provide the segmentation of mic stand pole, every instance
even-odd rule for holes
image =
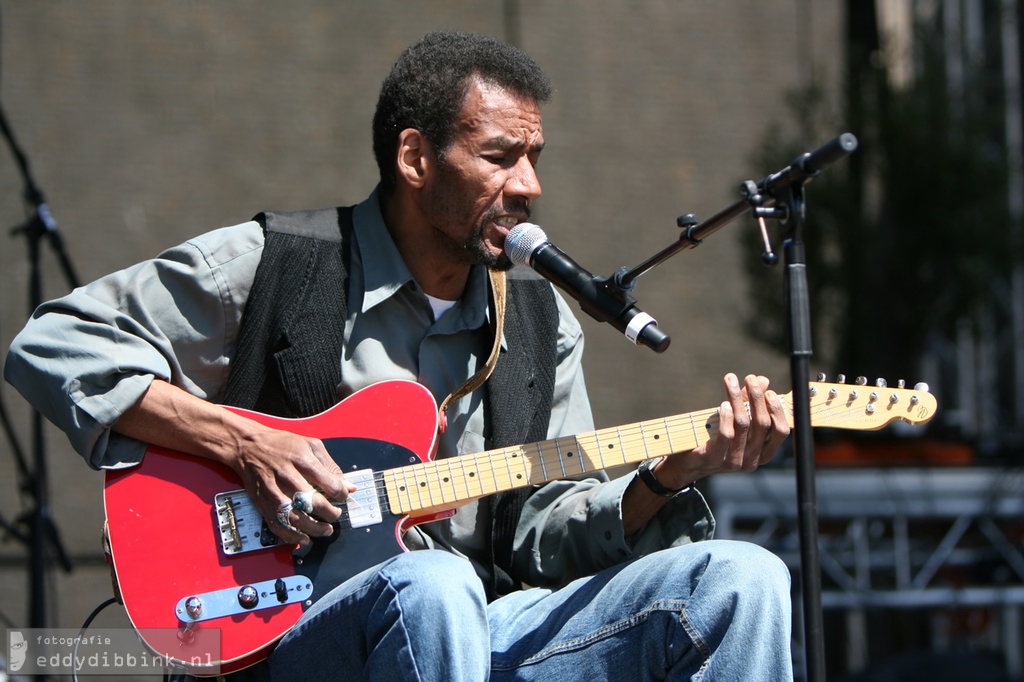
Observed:
[[[794,430],[794,444],[801,567],[800,573],[803,614],[806,679],[812,682],[825,681],[824,632],[821,598],[821,586],[814,450],[809,407],[810,402],[809,383],[810,379],[809,364],[812,352],[810,310],[804,245],[802,240],[805,211],[803,184],[794,184],[784,189],[778,203],[788,214],[782,224],[787,237],[784,243],[784,291],[787,331],[787,341],[791,370]]]
[[[780,220],[785,230],[784,254],[786,262],[784,280],[787,323],[787,341],[791,362],[792,393],[803,612],[806,679],[810,682],[825,682],[825,672],[818,527],[813,443],[810,414],[809,359],[812,352],[810,315],[803,233],[805,210],[803,187],[821,172],[823,168],[855,150],[857,146],[856,136],[845,132],[814,151],[798,157],[790,166],[757,182],[748,181],[742,184],[743,198],[700,224],[692,213],[681,216],[676,223],[684,230],[678,241],[631,270],[621,268],[613,277],[615,285],[624,290],[632,290],[638,277],[682,250],[695,248],[709,235],[749,210],[760,220],[771,218]],[[772,252],[762,223],[765,244],[764,263],[773,265],[778,259]]]
[[[43,628],[47,623],[46,575],[47,543],[53,545],[59,562],[66,572],[71,570],[71,563],[64,550],[49,507],[44,424],[41,414],[34,410],[32,426],[33,447],[32,452],[33,470],[23,485],[30,494],[34,505],[29,515],[28,531],[30,583],[30,628]],[[64,249],[55,221],[41,192],[33,181],[26,158],[17,144],[2,109],[0,109],[0,130],[8,142],[25,182],[24,198],[32,208],[32,213],[26,222],[12,230],[12,234],[24,234],[28,242],[30,270],[29,295],[29,315],[42,303],[42,278],[40,266],[40,241],[46,236],[57,255],[69,285],[73,288],[78,286],[77,278]]]

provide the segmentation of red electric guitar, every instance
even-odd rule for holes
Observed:
[[[314,601],[344,580],[403,551],[402,533],[413,525],[452,515],[457,507],[482,496],[631,463],[696,447],[710,438],[717,428],[717,408],[642,422],[541,442],[434,461],[438,428],[436,403],[425,387],[405,380],[373,384],[319,415],[303,419],[284,419],[242,410],[235,411],[271,427],[321,439],[357,491],[343,506],[343,515],[332,537],[316,541],[304,557],[274,537],[230,468],[158,447],[149,447],[141,465],[107,472],[104,496],[111,556],[119,591],[130,620],[148,647],[170,665],[179,665],[200,676],[232,672],[262,660]],[[814,383],[810,384],[812,425],[850,429],[877,429],[897,419],[914,424],[926,423],[936,412],[936,399],[923,387],[914,389]],[[790,415],[792,394],[783,397]]]

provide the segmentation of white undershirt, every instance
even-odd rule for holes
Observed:
[[[431,306],[433,312],[434,320],[438,320],[443,314],[457,303],[457,300],[447,300],[434,297],[428,294],[425,294]]]

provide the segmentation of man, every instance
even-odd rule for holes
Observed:
[[[441,402],[478,371],[493,371],[484,387],[451,397],[437,456],[445,457],[593,429],[581,367],[583,335],[569,308],[547,283],[525,272],[508,277],[505,315],[493,296],[510,264],[502,249],[509,229],[527,218],[541,191],[535,168],[544,145],[540,106],[551,95],[548,79],[528,56],[491,38],[436,31],[402,53],[383,85],[374,122],[374,148],[381,174],[378,190],[353,209],[260,215],[257,220],[203,235],[152,260],[106,277],[39,309],[11,348],[5,376],[65,432],[94,467],[128,466],[140,460],[149,442],[232,467],[281,539],[302,545],[331,534],[340,512],[329,500],[343,501],[354,489],[318,441],[262,426],[217,405],[223,402],[287,416],[311,415],[354,391],[388,378],[417,380]],[[453,518],[414,528],[404,538],[411,550],[342,583],[314,604],[259,669],[275,679],[481,680],[486,679],[790,679],[788,572],[778,559],[752,545],[709,540],[714,521],[692,482],[711,473],[753,469],[768,460],[789,432],[782,405],[763,377],[728,376],[718,435],[697,449],[659,460],[640,474],[609,481],[602,473],[553,482],[520,496],[504,494],[465,505]],[[487,356],[496,340],[500,347],[496,364]]]

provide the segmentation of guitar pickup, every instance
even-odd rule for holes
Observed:
[[[350,528],[360,528],[377,524],[382,521],[381,507],[374,472],[370,469],[366,469],[344,474],[347,480],[357,486],[357,490],[349,494],[348,499],[344,505],[343,519],[347,519]]]

